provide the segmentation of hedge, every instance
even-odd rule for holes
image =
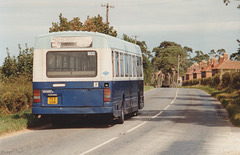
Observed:
[[[236,89],[240,89],[240,72],[226,72],[221,76],[220,74],[214,75],[216,76],[206,78],[198,79],[188,80],[183,82],[183,86],[191,86],[201,84],[206,86],[210,86],[216,88],[225,88]]]

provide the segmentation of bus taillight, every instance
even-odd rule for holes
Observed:
[[[110,102],[111,100],[111,89],[109,88],[105,88],[104,91],[104,102]]]
[[[41,102],[41,94],[40,90],[36,89],[35,91],[34,89],[34,96],[33,94],[34,98],[34,103],[38,103]]]

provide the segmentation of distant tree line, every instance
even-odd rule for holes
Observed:
[[[211,57],[218,57],[227,51],[223,49],[218,49],[216,52],[213,48],[209,53],[206,54],[202,51],[193,51],[191,47],[184,46],[184,47],[177,43],[169,41],[164,41],[158,46],[154,48],[152,52],[148,49],[146,42],[133,39],[126,34],[123,34],[122,39],[129,42],[139,45],[143,54],[144,82],[147,85],[164,86],[162,85],[172,86],[176,85],[178,73],[180,78],[194,62],[200,62],[203,60],[207,60]],[[75,17],[71,20],[69,20],[60,13],[59,18],[59,22],[52,22],[52,26],[48,29],[50,33],[54,32],[63,31],[90,31],[104,33],[112,36],[117,37],[117,31],[111,26],[107,23],[103,22],[103,19],[100,15],[92,17],[93,18],[88,17],[85,22],[81,22],[79,17]],[[8,48],[7,51],[7,56],[4,61],[3,65],[0,69],[1,78],[16,77],[20,75],[25,75],[32,78],[33,56],[33,48],[29,48],[25,43],[25,49],[22,49],[21,45],[18,45],[19,50],[19,54],[17,57],[13,56],[11,57]],[[240,48],[239,48],[237,52],[232,54],[230,57],[231,59],[240,60]],[[239,45],[240,46],[240,41],[238,40]]]

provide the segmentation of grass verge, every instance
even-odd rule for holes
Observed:
[[[6,116],[0,115],[0,135],[2,135],[4,134],[19,131],[28,128],[38,127],[49,122],[48,121],[47,119],[38,119],[37,116],[33,115],[30,109],[25,111],[17,114],[8,115]]]
[[[233,90],[228,88],[221,90],[217,90],[213,88],[208,86],[196,85],[197,86],[183,87],[186,88],[193,88],[200,89],[208,93],[212,96],[219,100],[228,112],[230,121],[231,121],[233,125],[240,127],[240,90]]]
[[[155,88],[152,86],[144,86],[144,92],[145,92],[150,90]]]

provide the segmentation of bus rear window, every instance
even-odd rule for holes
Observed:
[[[95,51],[69,51],[65,52],[59,51],[51,51],[47,53],[47,76],[50,77],[95,77],[97,74],[97,55]]]

